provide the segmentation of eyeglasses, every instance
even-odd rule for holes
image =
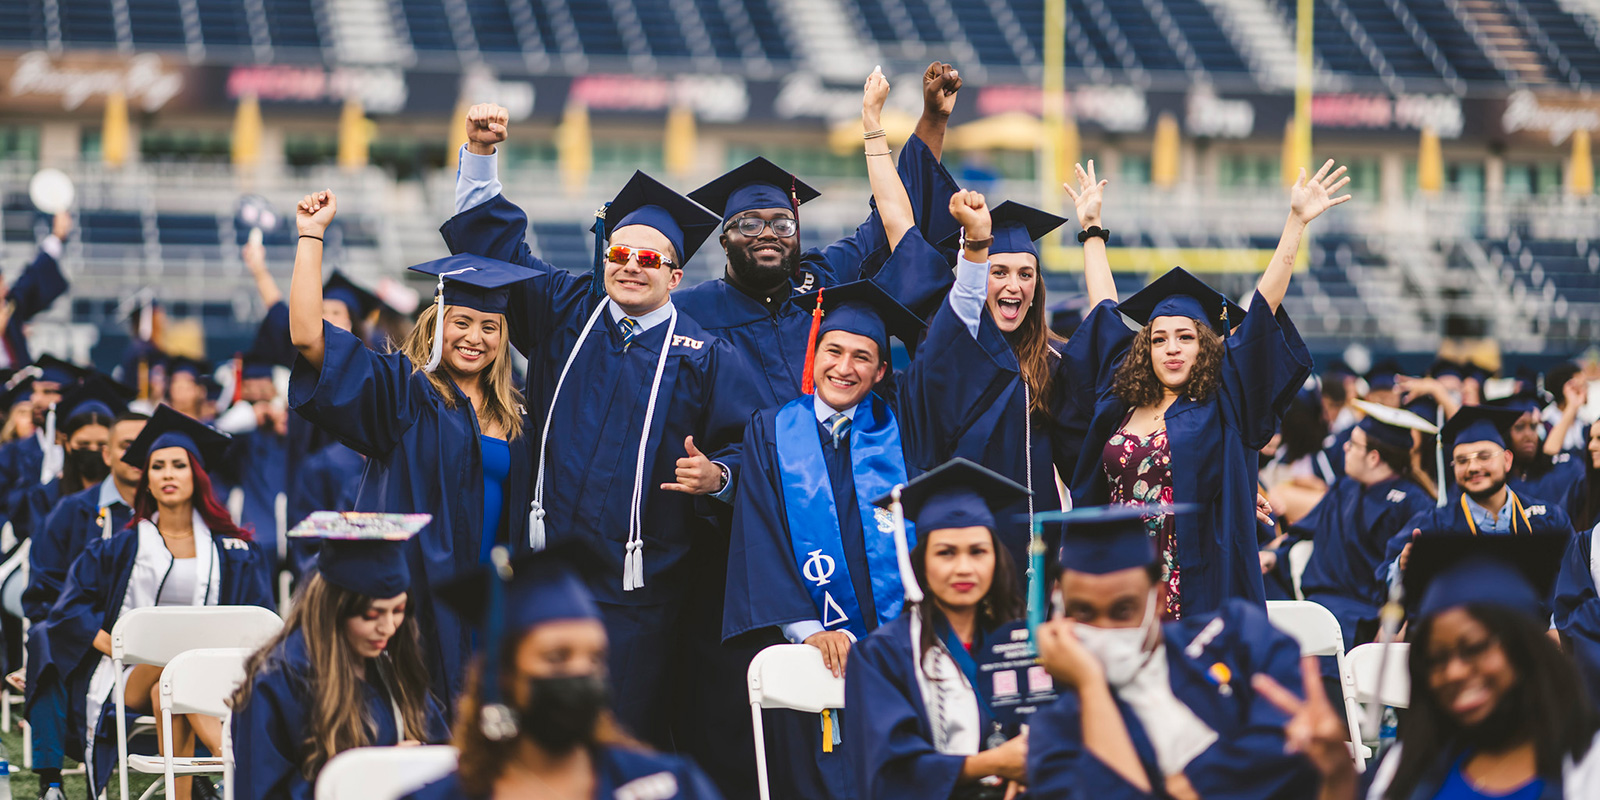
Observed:
[[[1474,453],[1469,453],[1454,457],[1451,462],[1458,467],[1467,467],[1475,463],[1489,463],[1501,455],[1501,451],[1482,451]]]
[[[778,217],[771,220],[766,220],[755,217],[743,217],[730,227],[735,228],[745,237],[752,238],[761,235],[764,230],[770,228],[775,236],[782,238],[787,238],[795,236],[798,230],[798,221],[791,217]]]
[[[1454,648],[1449,648],[1429,652],[1426,660],[1427,668],[1430,674],[1436,676],[1442,674],[1453,661],[1459,660],[1468,667],[1475,667],[1479,663],[1492,647],[1499,643],[1496,636],[1489,636],[1475,642],[1463,643]]]
[[[632,248],[622,245],[612,245],[607,251],[607,259],[612,263],[620,265],[626,265],[631,258],[636,259],[639,266],[645,269],[657,269],[664,265],[670,268],[674,267],[674,263],[660,252],[644,248]]]

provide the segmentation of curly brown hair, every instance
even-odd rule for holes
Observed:
[[[1114,374],[1113,391],[1121,400],[1136,408],[1154,405],[1162,399],[1165,388],[1155,372],[1152,357],[1152,339],[1151,326],[1147,323],[1136,335],[1127,355]],[[1193,320],[1199,344],[1199,352],[1187,383],[1182,392],[1194,400],[1204,400],[1218,389],[1225,344],[1221,336],[1204,320]]]

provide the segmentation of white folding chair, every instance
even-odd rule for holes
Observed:
[[[27,584],[29,573],[29,556],[32,540],[23,540],[12,555],[0,567],[0,604],[4,605],[6,610],[21,622],[25,645],[29,621],[21,612],[21,595]],[[21,705],[26,701],[23,696],[11,690],[9,682],[0,680],[0,730],[10,731],[12,722],[12,707]],[[31,769],[31,743],[25,739],[24,754],[24,765]],[[19,728],[26,721],[18,716]]]
[[[1373,752],[1364,744],[1359,724],[1360,711],[1355,694],[1355,681],[1345,654],[1342,632],[1338,621],[1328,609],[1316,603],[1305,601],[1268,601],[1267,606],[1270,621],[1276,627],[1294,637],[1300,645],[1302,656],[1334,657],[1337,665],[1343,702],[1351,737],[1351,748],[1358,772],[1364,772],[1367,759],[1371,758]]]
[[[1397,708],[1407,708],[1409,704],[1410,684],[1409,643],[1394,643],[1386,645],[1378,643],[1370,643],[1357,646],[1350,651],[1347,657],[1355,682],[1357,700],[1364,704],[1378,703]]]
[[[206,757],[177,757],[172,754],[174,746],[172,728],[174,715],[200,714],[222,718],[229,714],[228,699],[243,680],[246,659],[254,652],[254,648],[215,648],[190,650],[176,655],[164,668],[160,683],[162,705],[159,729],[164,755],[152,756],[137,754],[129,756],[127,765],[144,774],[163,774],[166,797],[174,797],[175,777],[219,773],[224,775],[225,792],[231,795],[232,771],[228,757],[231,753],[230,733],[225,725],[222,730],[224,752]],[[157,784],[151,784],[139,800],[153,796]]]
[[[1314,542],[1310,540],[1303,540],[1290,547],[1287,556],[1292,583],[1296,598],[1303,601],[1305,597],[1302,588],[1302,578],[1314,549]]]
[[[315,800],[396,800],[446,775],[457,766],[458,754],[456,748],[445,745],[432,746],[380,747],[364,747],[348,750],[334,757],[321,770],[315,786]]]
[[[802,645],[776,645],[765,648],[752,659],[747,675],[748,695],[752,714],[760,796],[760,800],[770,800],[762,712],[763,708],[786,709],[819,714],[828,709],[843,709],[845,700],[844,679],[835,677],[825,665],[820,650],[812,646]]]
[[[169,664],[177,655],[190,650],[213,648],[241,648],[253,651],[266,643],[282,628],[282,620],[270,610],[254,606],[186,606],[182,607],[151,607],[136,609],[120,616],[112,631],[112,659],[115,681],[113,690],[118,744],[118,768],[122,799],[128,797],[128,732],[125,708],[125,666],[143,664],[162,666]],[[134,721],[137,727],[156,724],[154,717],[144,716]]]

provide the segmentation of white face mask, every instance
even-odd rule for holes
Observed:
[[[1156,591],[1152,588],[1141,624],[1135,628],[1101,628],[1081,624],[1074,626],[1074,632],[1080,641],[1102,664],[1108,684],[1114,689],[1127,685],[1134,678],[1149,659],[1150,655],[1145,649],[1150,637],[1151,628],[1155,622]]]

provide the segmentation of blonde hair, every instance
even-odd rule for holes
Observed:
[[[507,440],[517,440],[522,434],[522,416],[519,410],[523,401],[522,394],[515,388],[511,360],[509,356],[509,334],[502,336],[491,361],[476,377],[484,384],[484,404],[482,417],[507,431]],[[400,349],[412,363],[414,371],[421,371],[431,358],[433,345],[433,334],[440,311],[438,304],[430,304],[423,311],[411,331],[400,345]],[[448,408],[454,408],[458,398],[457,389],[442,364],[440,369],[425,374]],[[502,314],[502,333],[506,332]]]

